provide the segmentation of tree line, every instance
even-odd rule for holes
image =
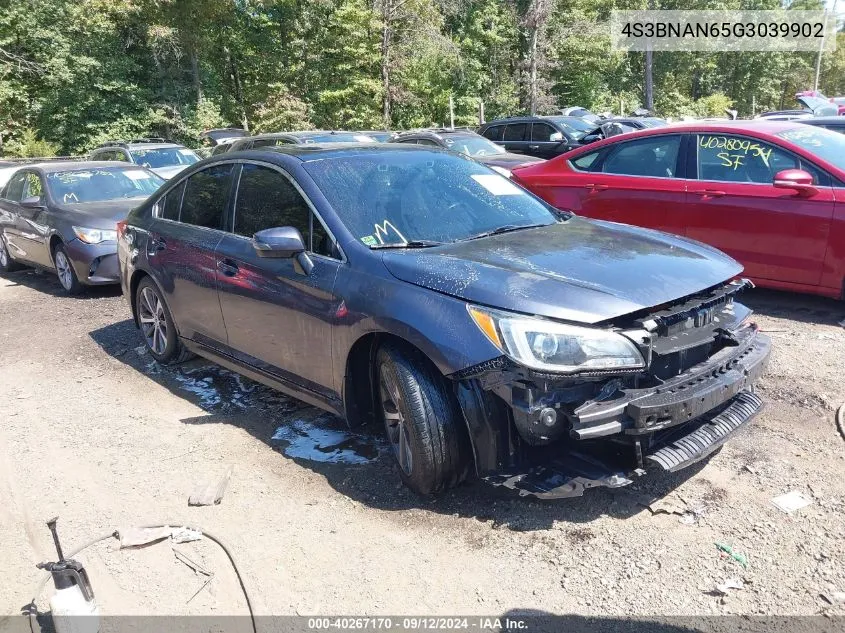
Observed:
[[[647,63],[644,54],[611,51],[608,23],[611,9],[776,9],[782,0],[343,0],[0,0],[0,152],[5,155],[78,154],[107,139],[164,136],[196,147],[201,129],[234,125],[255,132],[301,129],[396,129],[447,124],[452,102],[456,125],[478,125],[481,103],[487,119],[531,112],[554,113],[561,107],[578,104],[596,111],[629,112],[646,102],[647,75],[652,76],[654,112],[670,117],[720,115],[730,106],[746,117],[769,108],[794,107],[794,92],[813,87],[816,57],[814,53],[654,53]],[[831,96],[845,93],[845,46],[823,57],[819,88]],[[795,0],[789,8],[821,9],[820,0]]]

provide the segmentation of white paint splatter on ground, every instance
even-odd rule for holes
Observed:
[[[296,419],[278,428],[271,439],[286,442],[283,452],[289,457],[321,462],[351,464],[365,464],[373,461],[378,457],[379,447],[373,440],[342,431],[318,426],[310,420]]]
[[[173,375],[179,383],[182,389],[198,396],[202,405],[206,407],[211,407],[219,405],[222,401],[220,394],[213,384],[213,377],[209,376],[200,379],[194,378],[183,374],[177,373]]]

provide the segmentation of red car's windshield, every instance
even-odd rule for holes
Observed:
[[[778,137],[790,142],[816,155],[840,169],[845,170],[845,135],[819,127],[804,125],[776,133]]]

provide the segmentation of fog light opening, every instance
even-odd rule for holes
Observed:
[[[557,412],[552,408],[547,408],[541,409],[539,416],[539,421],[543,424],[548,427],[553,427],[557,420]]]

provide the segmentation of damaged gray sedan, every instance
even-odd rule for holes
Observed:
[[[374,145],[304,146],[222,154],[190,168],[172,180],[119,226],[118,250],[123,288],[152,355],[160,362],[179,362],[191,351],[344,418],[353,426],[375,419],[383,423],[403,481],[417,493],[431,494],[458,484],[473,470],[486,480],[544,498],[575,496],[594,486],[623,486],[648,469],[675,471],[707,457],[760,411],[763,404],[752,388],[768,360],[771,345],[736,298],[747,285],[737,262],[707,245],[658,232],[562,214],[482,164],[432,148]]]

